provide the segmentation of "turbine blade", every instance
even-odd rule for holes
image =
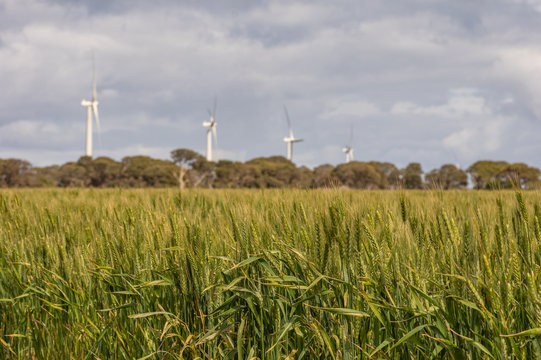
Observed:
[[[351,124],[350,132],[349,147],[352,148],[353,132],[353,124]]]
[[[92,59],[93,74],[92,87],[92,101],[95,101],[97,97],[96,81],[96,77],[95,64],[94,56],[93,54]]]
[[[101,131],[100,127],[99,116],[97,103],[93,103],[92,105],[92,109],[96,123],[98,133],[99,132]]]
[[[286,118],[287,124],[288,124],[289,136],[292,137],[293,137],[293,133],[292,131],[290,118],[287,109],[287,108],[284,104],[284,110]]]
[[[212,115],[215,120],[216,113],[217,103],[217,98],[215,95],[214,100],[213,111]]]

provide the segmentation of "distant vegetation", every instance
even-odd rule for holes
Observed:
[[[189,149],[177,149],[171,152],[171,160],[154,159],[146,156],[130,156],[117,161],[107,157],[90,158],[82,156],[77,162],[69,162],[60,166],[34,167],[27,161],[18,159],[0,159],[0,187],[165,187],[198,188],[324,188],[332,187],[362,189],[461,189],[468,186],[468,173],[475,189],[500,189],[511,188],[534,189],[541,188],[540,170],[523,163],[512,164],[501,161],[479,161],[464,170],[449,163],[425,173],[419,163],[411,163],[401,170],[390,162],[363,162],[355,161],[335,166],[325,164],[312,169],[300,167],[281,156],[255,158],[244,163],[225,160],[210,163],[201,155]]]
[[[358,192],[334,190],[270,190],[258,191],[150,189],[6,189],[0,191],[0,359],[249,359],[541,359],[539,339],[541,319],[541,193],[536,191],[449,192],[437,191]]]

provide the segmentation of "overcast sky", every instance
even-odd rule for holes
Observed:
[[[96,63],[102,144],[95,135],[94,155],[120,158],[139,154],[168,159],[171,149],[191,148],[204,154],[206,137],[202,122],[208,119],[207,111],[216,96],[219,158],[244,161],[260,156],[285,155],[287,128],[282,106],[287,105],[295,134],[306,141],[294,145],[293,162],[311,167],[344,162],[343,146],[348,142],[350,127],[354,127],[353,143],[355,160],[390,161],[401,167],[418,160],[426,171],[446,163],[459,163],[463,168],[480,159],[521,161],[541,168],[541,0],[402,0],[398,1],[348,0],[323,1],[187,0],[0,0],[0,158],[13,157],[27,159],[35,165],[59,164],[77,159],[84,154],[86,113],[80,102],[91,97],[92,53]]]

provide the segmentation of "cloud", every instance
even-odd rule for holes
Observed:
[[[459,155],[461,159],[472,161],[489,156],[501,148],[506,131],[513,122],[513,119],[497,116],[482,120],[478,123],[471,124],[456,131],[447,136],[443,140],[443,146],[448,149]]]
[[[378,108],[376,104],[367,101],[361,100],[337,100],[331,101],[328,105],[328,110],[319,117],[325,118],[329,118],[343,116],[367,117],[375,115],[380,113],[380,109]]]
[[[103,140],[102,154],[114,157],[142,152],[168,158],[170,150],[183,146],[203,152],[206,138],[201,123],[214,96],[218,97],[219,142],[225,156],[237,159],[284,154],[285,121],[282,116],[282,104],[287,104],[297,135],[307,140],[294,151],[297,164],[314,166],[322,162],[343,162],[341,147],[348,137],[349,123],[355,124],[354,146],[358,159],[389,161],[402,164],[418,160],[426,167],[440,166],[453,150],[463,156],[523,157],[522,161],[541,166],[535,151],[538,141],[531,135],[540,133],[541,87],[536,80],[541,74],[541,52],[537,49],[541,38],[541,18],[537,1],[494,0],[489,7],[479,3],[407,0],[391,3],[346,0],[342,2],[269,0],[265,1],[236,0],[225,3],[215,0],[202,2],[162,0],[156,3],[138,0],[99,1],[75,0],[0,0],[0,75],[7,86],[0,88],[0,129],[5,135],[0,136],[0,154],[17,154],[39,164],[62,162],[68,154],[83,154],[85,115],[79,101],[89,96],[92,77],[92,52],[95,56]],[[522,141],[512,143],[509,136]]]
[[[173,150],[166,147],[154,146],[147,146],[143,144],[136,144],[124,147],[120,147],[113,150],[108,150],[106,153],[97,151],[96,156],[101,156],[105,155],[117,160],[120,160],[124,157],[129,156],[133,156],[142,155],[157,158],[165,159],[169,159],[170,155],[170,151]]]
[[[76,132],[76,128],[72,126],[62,128],[52,121],[20,120],[0,126],[0,142],[5,147],[9,146],[20,150],[22,148],[39,149],[45,147],[56,149],[60,149],[64,147],[74,145],[71,139]]]
[[[391,114],[395,115],[412,114],[416,115],[448,117],[473,116],[486,115],[490,113],[489,109],[487,108],[485,99],[477,93],[476,89],[455,89],[450,92],[450,96],[446,104],[440,105],[424,106],[420,106],[410,102],[399,102],[393,105],[390,111]]]
[[[392,115],[404,117],[419,116],[428,118],[434,127],[448,130],[446,135],[442,130],[441,152],[449,151],[451,156],[447,155],[447,161],[472,162],[481,158],[490,158],[496,156],[503,147],[507,145],[507,140],[512,124],[516,122],[516,118],[499,114],[499,106],[513,103],[508,95],[497,102],[492,104],[475,89],[462,88],[450,91],[446,104],[424,106],[409,102],[399,102],[393,105],[390,111]]]
[[[529,6],[539,12],[541,12],[541,1],[539,0],[507,0],[511,3]]]
[[[492,65],[492,75],[497,79],[507,82],[511,88],[516,90],[523,105],[529,106],[535,113],[537,117],[541,117],[541,101],[539,95],[541,92],[541,84],[536,80],[541,74],[541,50],[532,44],[527,45],[521,44],[495,49],[494,52],[498,60]]]
[[[119,97],[119,91],[115,89],[109,88],[105,88],[107,89],[100,90],[99,95],[100,99],[111,100]]]
[[[332,19],[339,18],[342,12],[338,7],[328,4],[295,2],[285,1],[279,2],[275,1],[254,9],[246,14],[243,22],[253,25],[276,27],[274,26],[285,27],[321,27],[321,24]]]
[[[247,157],[247,151],[243,150],[239,151],[223,150],[219,148],[216,150],[214,150],[214,155],[218,161],[220,160],[224,160],[239,161],[244,162],[246,161],[251,159]],[[204,155],[206,154],[201,154]]]

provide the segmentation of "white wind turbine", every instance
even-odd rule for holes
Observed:
[[[348,163],[351,161],[353,161],[353,150],[352,146],[353,134],[353,125],[351,128],[349,144],[342,149],[346,156],[346,163]]]
[[[98,111],[98,105],[97,96],[96,83],[95,66],[93,60],[93,69],[92,92],[92,101],[84,100],[81,101],[81,106],[87,108],[86,133],[86,150],[85,155],[91,157],[92,157],[92,114],[96,122],[97,129],[98,135],[100,132],[100,127]]]
[[[212,111],[209,108],[208,111],[210,117],[210,121],[203,122],[203,126],[207,129],[207,142],[206,157],[207,161],[212,161],[213,157],[212,156],[212,139],[214,136],[214,142],[217,149],[217,144],[216,121],[216,99],[214,102],[214,107]]]
[[[288,112],[286,107],[284,105],[284,109],[287,122],[288,123],[289,135],[288,137],[284,137],[283,140],[287,145],[287,159],[291,161],[292,159],[293,147],[293,143],[300,142],[304,140],[302,139],[298,139],[294,137]]]

